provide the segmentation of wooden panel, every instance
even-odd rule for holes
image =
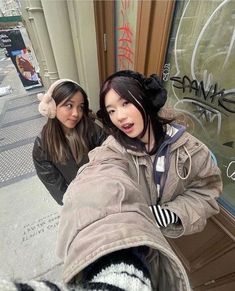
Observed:
[[[161,74],[164,62],[166,52],[170,29],[171,21],[174,9],[175,1],[139,1],[138,13],[137,26],[136,47],[135,62],[135,70],[147,74],[156,73]]]
[[[172,18],[174,9],[175,1],[153,1],[154,5],[152,11],[153,16],[151,23],[149,49],[147,63],[147,68],[146,72],[148,75],[155,72],[159,74],[162,74],[163,67],[167,50],[168,41],[171,25]]]
[[[234,216],[221,206],[220,209],[220,213],[212,218],[213,221],[226,233],[234,240],[235,236],[235,220]]]
[[[208,220],[205,230],[196,234],[175,239],[167,239],[183,263],[189,276],[192,286],[198,289],[195,290],[210,290],[205,288],[210,286],[219,290],[230,290],[228,289],[220,289],[227,284],[232,287],[235,271],[235,239],[233,234],[234,232],[234,218],[221,207],[221,212],[217,215]]]
[[[200,268],[190,276],[191,282],[193,287],[201,288],[201,287],[213,285],[217,285],[221,283],[221,281],[226,282],[225,278],[229,279],[228,282],[230,282],[232,278],[235,279],[235,265],[234,261],[235,255],[235,249],[233,246],[233,249],[227,253],[219,257],[215,260],[206,265],[202,268]]]
[[[176,251],[186,266],[189,272],[193,272],[204,265],[211,261],[220,256],[231,249],[233,244],[233,240],[221,230],[221,229],[213,220],[209,219],[207,224],[203,232],[195,234],[188,236],[182,236],[181,238],[169,241],[172,246]]]
[[[146,73],[146,67],[147,63],[146,62],[148,50],[149,33],[151,16],[151,11],[153,3],[152,1],[139,1],[138,10],[137,20],[136,39],[135,58],[134,69],[139,72],[144,73]]]
[[[115,45],[114,38],[114,0],[102,1],[98,1],[94,1],[95,19],[96,24],[97,46],[98,53],[99,71],[100,83],[102,83],[107,77],[115,71],[115,50],[114,43]]]
[[[232,273],[220,278],[216,280],[213,280],[209,281],[202,285],[197,287],[194,287],[194,291],[234,291],[235,289],[235,274],[233,273]]]

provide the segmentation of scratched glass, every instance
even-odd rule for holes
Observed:
[[[216,160],[222,172],[224,187],[223,194],[220,199],[220,203],[228,210],[235,215],[235,197],[234,193],[235,173],[235,146],[234,142],[235,124],[235,87],[234,83],[235,53],[235,44],[234,40],[235,30],[235,1],[176,1],[176,11],[172,27],[166,60],[164,65],[163,78],[169,93],[169,105],[173,106],[190,132],[201,140],[211,149],[213,156]]]

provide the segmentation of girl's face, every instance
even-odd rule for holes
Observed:
[[[135,106],[135,105],[126,100],[121,97],[112,89],[106,94],[105,99],[105,106],[110,118],[111,122],[120,130],[124,133],[131,138],[138,138],[141,134],[144,128],[144,124],[142,116],[140,112]]]
[[[71,99],[64,101],[63,101],[57,105],[56,114],[57,119],[60,121],[65,132],[69,130],[70,129],[72,129],[79,123],[83,116],[84,100],[84,98],[80,91],[74,94],[74,95]]]

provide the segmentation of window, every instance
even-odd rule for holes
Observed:
[[[234,79],[235,57],[235,1],[177,1],[174,14],[166,59],[163,71],[163,79],[168,92],[168,101],[170,105],[174,107],[188,127],[188,131],[204,142],[211,150],[222,172],[224,187],[223,194],[219,200],[220,202],[230,213],[235,214],[235,196],[234,192],[235,178],[235,145],[234,141],[235,129],[235,84]]]

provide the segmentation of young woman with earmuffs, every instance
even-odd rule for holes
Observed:
[[[101,127],[95,123],[94,118],[91,114],[87,95],[80,85],[74,81],[67,79],[60,79],[53,83],[45,94],[38,94],[38,98],[40,99],[39,112],[48,119],[42,130],[41,134],[36,139],[34,143],[33,154],[33,160],[36,170],[38,176],[49,192],[58,204],[62,205],[63,196],[69,184],[75,177],[79,168],[88,161],[88,152],[101,144],[107,136]]]

